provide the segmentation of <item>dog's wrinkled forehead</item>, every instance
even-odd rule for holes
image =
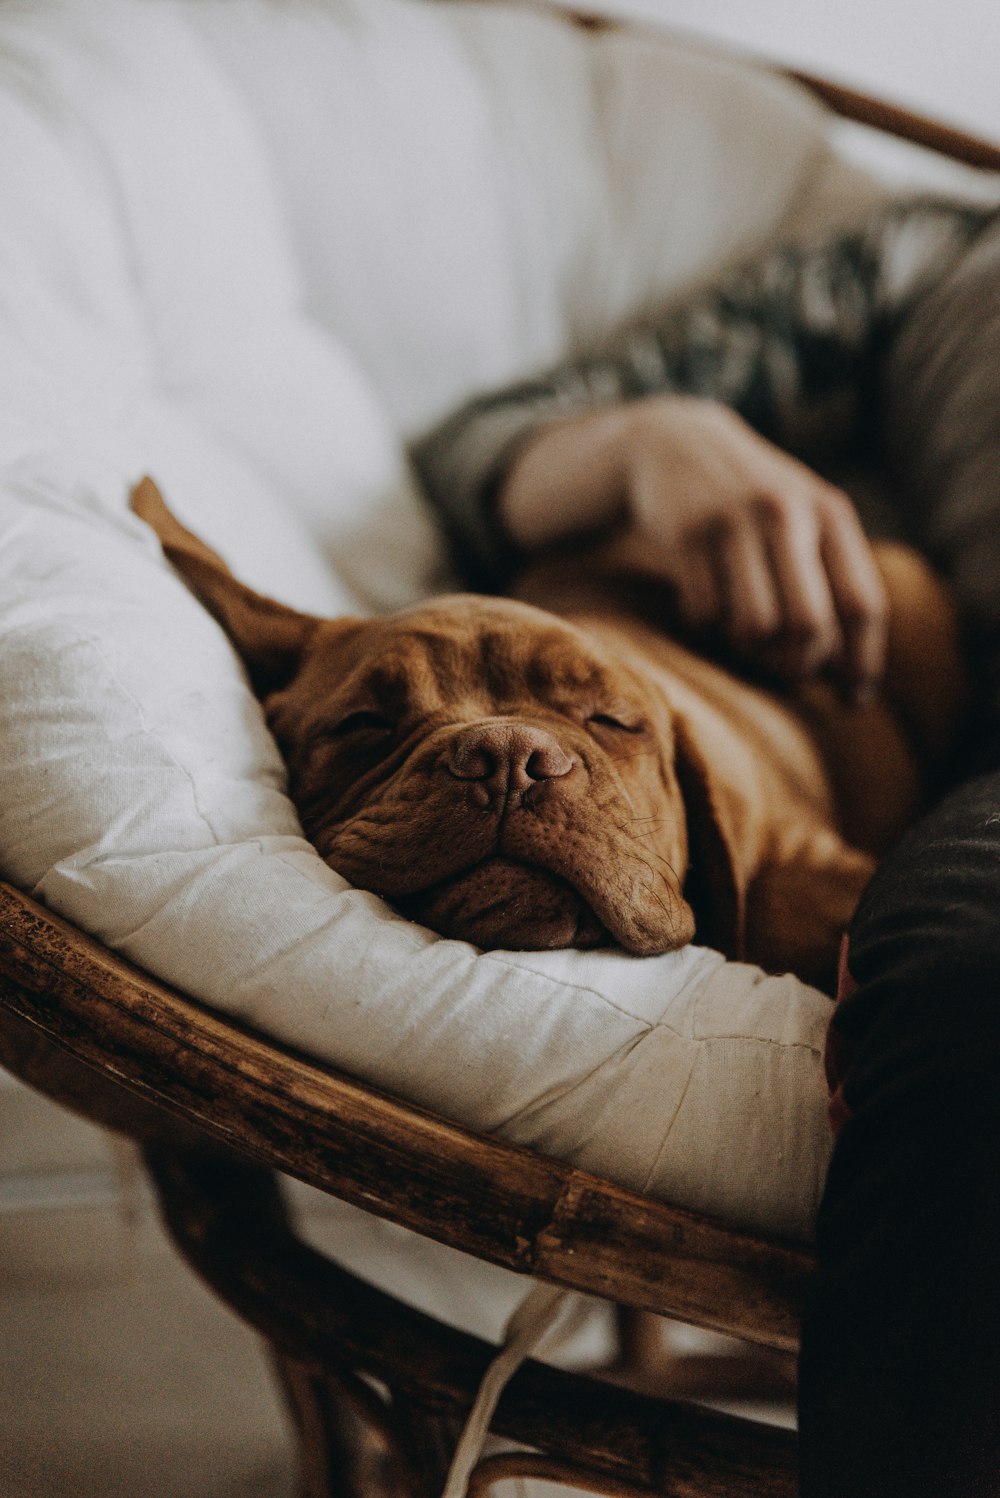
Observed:
[[[470,595],[451,595],[427,605],[371,622],[341,665],[340,690],[394,717],[406,714],[431,715],[462,700],[496,712],[506,706],[522,706],[527,698],[556,707],[604,695],[614,689],[613,671],[584,632],[540,610],[511,601],[486,600]]]

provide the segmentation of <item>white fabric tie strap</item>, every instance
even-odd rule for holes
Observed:
[[[494,1413],[502,1392],[521,1364],[537,1349],[556,1322],[565,1306],[578,1298],[575,1292],[537,1281],[510,1317],[505,1328],[501,1348],[486,1370],[455,1452],[441,1498],[466,1498],[468,1480],[479,1458]],[[572,1318],[564,1329],[566,1335],[573,1328],[576,1318]]]

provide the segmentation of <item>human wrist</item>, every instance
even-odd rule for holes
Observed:
[[[565,539],[611,528],[626,516],[627,500],[627,469],[632,413],[629,403],[598,407],[553,421],[533,433],[516,454],[496,497],[497,519],[514,544],[529,552]]]

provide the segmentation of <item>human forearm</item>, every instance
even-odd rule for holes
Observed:
[[[569,537],[605,530],[624,521],[627,508],[627,449],[635,414],[633,406],[620,404],[589,409],[545,424],[518,452],[496,497],[498,519],[516,546],[529,553]]]

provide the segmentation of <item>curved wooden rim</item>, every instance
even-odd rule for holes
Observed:
[[[815,95],[838,116],[908,142],[985,172],[1000,172],[1000,144],[976,134],[814,72],[783,65],[753,52],[746,52],[722,40],[685,28],[676,30],[652,20],[606,15],[599,12],[577,12],[568,7],[563,14],[586,30],[624,29],[669,40],[673,36],[685,45],[794,81]],[[547,0],[527,0],[550,15],[553,8]]]
[[[479,1135],[333,1071],[208,1010],[117,957],[7,884],[0,884],[0,1058],[18,1072],[16,1051],[8,1035],[11,1022],[66,1050],[104,1078],[244,1156],[259,1160],[384,1218],[518,1272],[535,1274],[570,1287],[783,1348],[795,1347],[803,1289],[813,1261],[803,1248],[752,1236],[690,1212],[663,1204],[555,1160]]]
[[[771,68],[811,91],[838,116],[924,148],[977,169],[990,172],[1000,172],[1000,145],[956,127],[806,71]]]

